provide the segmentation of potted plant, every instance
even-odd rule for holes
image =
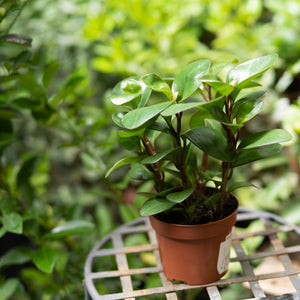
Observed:
[[[140,78],[132,77],[119,82],[114,88],[110,97],[112,103],[123,108],[113,115],[113,120],[120,128],[119,139],[122,146],[133,153],[122,158],[107,172],[107,176],[113,171],[123,165],[130,165],[129,175],[135,180],[152,180],[153,190],[143,194],[147,198],[140,211],[142,216],[150,216],[151,223],[156,232],[164,274],[171,280],[178,280],[193,284],[202,284],[214,281],[220,278],[226,273],[229,260],[229,255],[231,231],[236,219],[238,201],[232,193],[235,189],[249,184],[241,182],[232,183],[233,172],[236,167],[277,154],[282,148],[281,143],[290,139],[290,135],[282,129],[262,131],[246,136],[243,132],[244,125],[261,111],[263,104],[259,98],[263,93],[256,88],[260,85],[252,81],[267,71],[276,61],[278,55],[272,54],[239,64],[228,71],[223,81],[220,72],[224,72],[226,63],[211,67],[210,60],[203,59],[193,62],[182,69],[174,79],[164,79],[154,74],[148,74]],[[214,171],[210,170],[210,166],[219,168]]]

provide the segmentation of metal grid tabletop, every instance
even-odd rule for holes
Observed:
[[[125,299],[129,300],[142,299],[165,299],[170,300],[183,299],[182,294],[191,289],[206,290],[206,299],[222,300],[221,290],[230,285],[242,284],[244,289],[248,289],[248,294],[253,295],[241,299],[253,300],[258,299],[263,300],[268,299],[277,300],[281,299],[290,300],[300,299],[300,267],[294,265],[290,256],[300,253],[300,228],[287,222],[276,215],[261,211],[240,208],[232,240],[232,251],[228,274],[220,280],[210,284],[192,286],[182,283],[168,281],[163,273],[155,233],[151,226],[148,218],[141,218],[121,226],[105,237],[92,249],[87,258],[84,271],[85,299]],[[282,278],[290,280],[291,290],[286,293],[275,296],[269,296],[262,286],[264,281],[277,279]],[[267,258],[276,258],[282,267],[279,271],[266,270],[257,272],[256,267]],[[257,251],[252,252],[245,248],[244,242],[257,238],[261,238],[263,246]],[[286,237],[293,235],[293,242],[290,246],[285,243]],[[230,271],[236,269],[237,264],[239,271]],[[144,283],[151,281],[150,285]]]

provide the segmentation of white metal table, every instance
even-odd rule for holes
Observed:
[[[147,217],[137,219],[121,226],[106,236],[92,249],[86,260],[84,274],[85,299],[97,299],[102,300],[125,299],[129,300],[142,299],[163,299],[172,300],[181,299],[179,294],[192,289],[206,290],[207,299],[222,300],[220,290],[233,284],[243,284],[252,296],[238,299],[257,300],[300,300],[300,267],[295,266],[292,261],[291,256],[300,253],[300,228],[287,222],[276,215],[261,211],[240,208],[233,236],[231,261],[229,266],[238,264],[240,268],[239,273],[229,272],[229,276],[210,284],[190,286],[184,283],[168,281],[163,273],[155,234]],[[264,290],[262,282],[266,280],[273,280],[279,278],[284,278],[289,280],[292,287],[288,293],[272,296],[268,295]],[[282,271],[266,271],[257,273],[255,269],[256,263],[271,257],[276,257],[282,265]],[[244,240],[261,237],[264,245],[263,249],[250,254],[244,246]],[[292,235],[294,241],[292,245],[285,245],[285,239],[286,235]],[[152,278],[154,285],[140,284],[148,278]],[[251,226],[255,221],[257,226]]]

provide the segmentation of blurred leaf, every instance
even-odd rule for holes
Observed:
[[[32,259],[35,264],[40,270],[45,272],[47,273],[51,273],[53,270],[57,257],[57,251],[51,248],[47,247],[42,247],[44,248],[41,248],[34,253]]]
[[[210,61],[205,59],[196,61],[188,65],[179,72],[174,81],[172,86],[172,90],[173,94],[178,93],[177,101],[183,100],[187,98],[194,93],[199,86],[200,86],[201,78],[208,73],[210,66]]]
[[[247,182],[237,182],[229,186],[227,190],[228,194],[234,191],[235,190],[240,188],[252,186],[250,187],[257,187],[251,183]]]
[[[154,198],[147,200],[141,208],[140,212],[141,216],[147,216],[156,214],[161,212],[167,210],[176,205],[176,203],[175,202],[171,202],[164,198]]]
[[[19,118],[21,115],[22,114],[18,111],[14,109],[10,108],[0,108],[0,119],[8,120],[10,119]]]
[[[218,131],[214,129],[206,127],[196,127],[185,133],[184,136],[200,149],[213,157],[223,161],[232,161],[233,157],[232,151],[227,142],[226,138]]]
[[[94,224],[88,221],[82,220],[77,220],[73,221],[69,221],[52,229],[50,235],[49,233],[49,237],[54,238],[59,238],[71,235],[78,234],[82,234],[90,231],[94,228]]]
[[[0,288],[0,300],[6,300],[10,299],[11,295],[12,297],[17,288],[19,284],[20,284],[18,279],[14,278],[8,278]]]
[[[0,268],[5,267],[3,266],[16,265],[23,264],[29,261],[30,261],[29,250],[24,248],[22,248],[14,247],[8,251],[0,257]]]
[[[23,223],[22,216],[19,214],[14,212],[10,212],[12,213],[4,214],[3,219],[3,225],[6,230],[17,234],[21,234],[23,231]]]
[[[190,188],[179,192],[171,193],[166,196],[167,200],[172,201],[170,202],[180,203],[185,200],[190,196],[191,196],[195,189],[196,188],[192,187]]]
[[[165,109],[172,103],[168,102],[164,102],[162,103],[156,104],[148,107],[144,107],[133,110],[127,113],[124,117],[122,121],[123,126],[128,129],[134,129],[138,128],[146,123],[150,120],[155,118],[156,117]]]
[[[42,80],[44,87],[48,87],[51,81],[55,75],[59,67],[59,63],[55,62],[50,64],[45,68]]]
[[[281,129],[274,129],[272,130],[255,133],[249,136],[242,140],[242,141],[238,147],[238,149],[247,149],[254,148],[262,146],[267,145],[289,141],[291,139],[291,135],[285,130]]]

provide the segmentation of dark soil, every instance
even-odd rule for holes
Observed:
[[[223,212],[221,216],[216,215],[215,209],[208,205],[198,205],[195,209],[192,217],[187,218],[186,214],[182,213],[182,209],[179,205],[172,209],[155,215],[159,220],[169,223],[177,224],[188,225],[204,224],[216,221],[224,218],[228,216],[233,212],[234,212],[238,205],[236,198],[230,195],[225,203],[223,208]]]

